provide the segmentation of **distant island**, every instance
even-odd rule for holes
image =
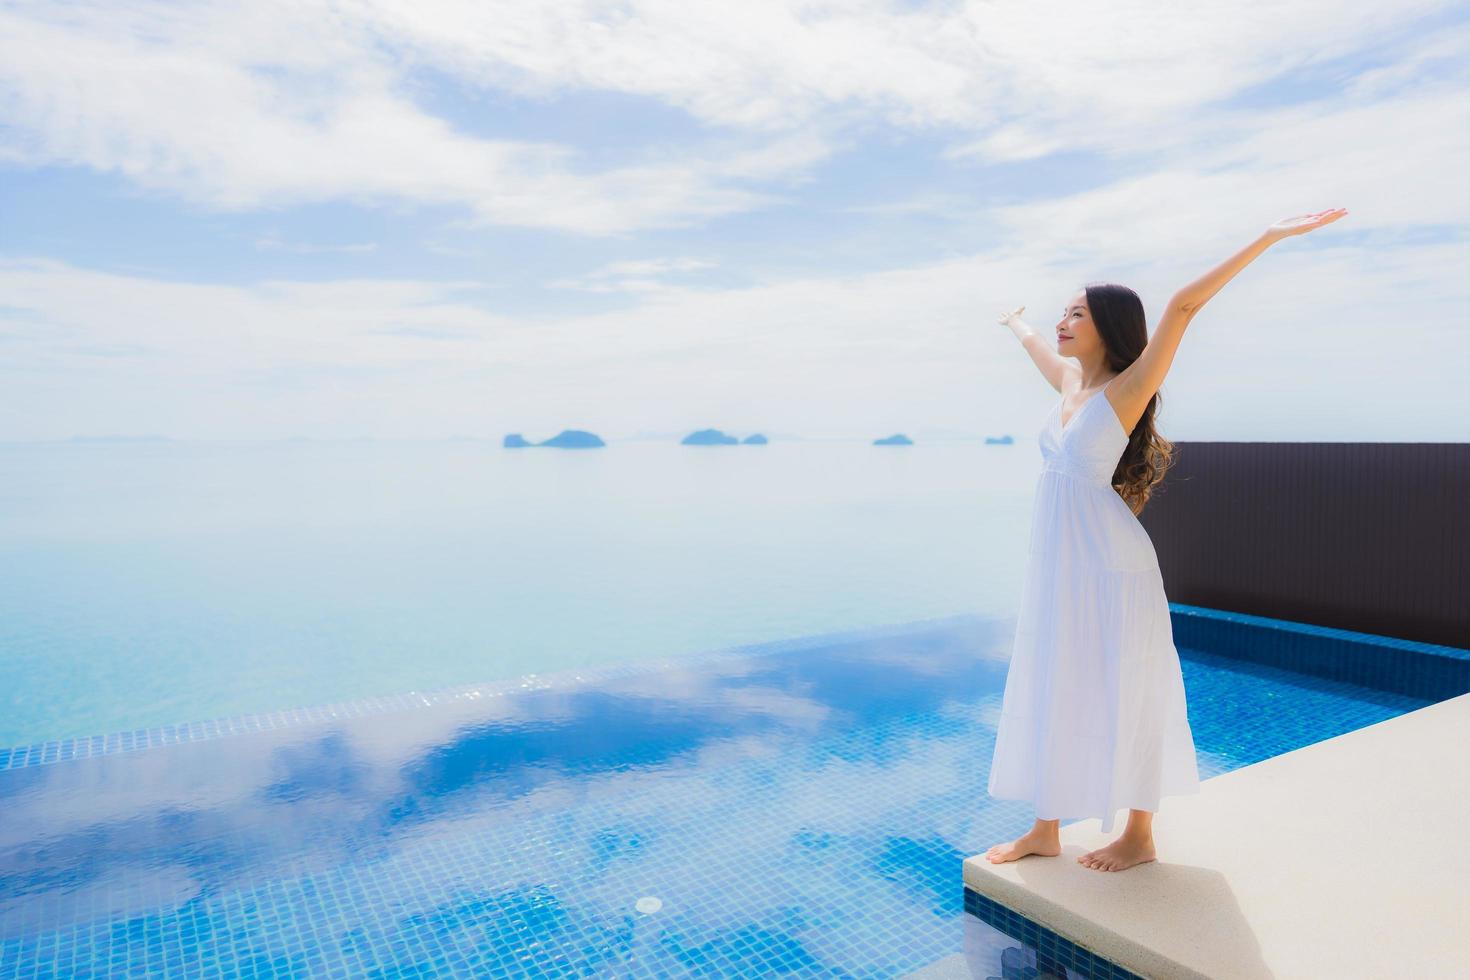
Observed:
[[[557,448],[598,448],[606,445],[603,439],[590,431],[567,429],[550,439],[538,443],[527,441],[520,432],[503,436],[502,448],[528,448],[538,446]],[[692,431],[680,440],[679,445],[700,446],[746,445],[769,445],[769,439],[764,433],[753,433],[741,439],[715,427]],[[872,440],[870,446],[916,446],[915,440],[902,432]],[[663,441],[657,436],[670,437],[677,433],[642,432],[624,441]],[[1012,445],[1015,441],[1013,436],[1007,434],[1002,436],[985,436],[982,441],[987,445]],[[797,442],[814,440],[794,434],[784,434],[780,438]],[[949,434],[953,437],[962,437],[967,441],[975,440],[979,434]],[[476,441],[468,437],[452,437],[450,441]]]
[[[681,445],[731,445],[742,444],[742,441],[717,429],[705,429],[694,432],[687,436],[681,441]],[[750,436],[743,440],[743,444],[758,445],[764,445],[769,442],[764,435],[758,433]]]
[[[527,442],[519,433],[510,434],[504,437],[503,448],[523,448],[537,446],[557,448],[598,448],[606,445],[602,439],[593,433],[582,430],[564,430],[556,436],[540,443]]]

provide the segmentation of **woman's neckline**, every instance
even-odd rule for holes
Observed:
[[[1097,390],[1087,397],[1083,402],[1074,412],[1072,418],[1064,422],[1061,418],[1061,409],[1064,398],[1059,398],[1057,412],[1060,431],[1065,432],[1078,418],[1085,409],[1089,403],[1105,392],[1107,388],[1118,375],[1114,375]]]

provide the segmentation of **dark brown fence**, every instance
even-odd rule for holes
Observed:
[[[1470,443],[1265,443],[1177,442],[1177,459],[1139,517],[1154,542],[1170,601],[1453,646],[1470,648]]]

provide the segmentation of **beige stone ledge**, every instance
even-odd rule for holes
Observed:
[[[1469,693],[1206,780],[1197,796],[1165,797],[1153,822],[1158,859],[1120,872],[1095,871],[1076,862],[1079,855],[1110,842],[1097,818],[1062,826],[1060,857],[1031,856],[996,866],[979,854],[963,862],[964,885],[1132,971],[1149,978],[1277,978],[1374,978],[1470,976],[1470,698]]]

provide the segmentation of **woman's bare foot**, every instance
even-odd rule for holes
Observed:
[[[1152,837],[1140,837],[1126,833],[1105,847],[1088,852],[1077,859],[1079,863],[1098,870],[1111,871],[1124,870],[1135,865],[1155,860],[1156,856]]]
[[[1055,856],[1061,853],[1058,831],[1056,826],[1044,829],[1035,827],[1014,841],[995,845],[986,852],[986,858],[992,863],[1002,863],[1015,860],[1030,854],[1036,854],[1046,856]]]

